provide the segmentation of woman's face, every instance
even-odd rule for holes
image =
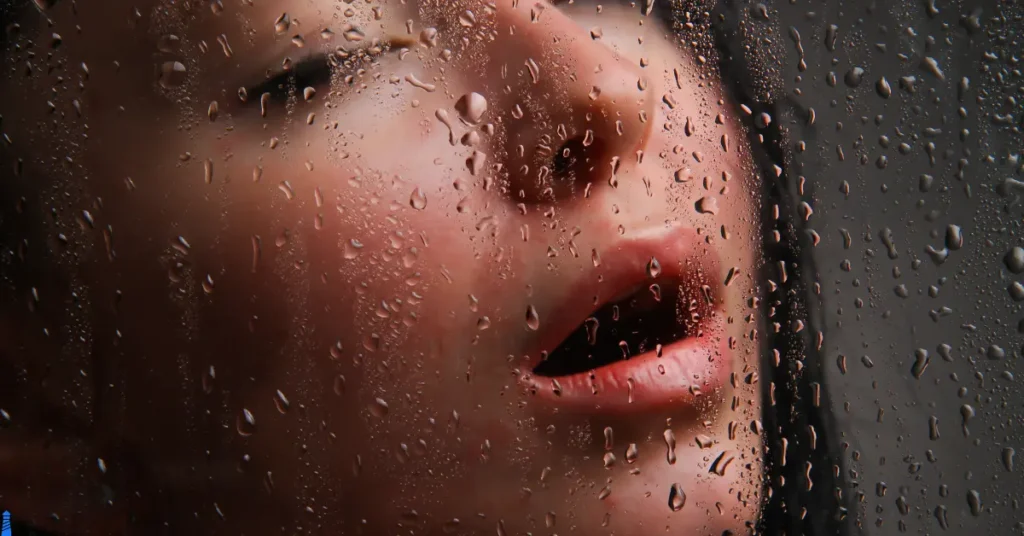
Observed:
[[[556,6],[527,0],[329,1],[116,2],[56,6],[48,12],[52,27],[33,12],[11,42],[3,127],[13,138],[7,154],[22,159],[20,221],[41,222],[27,249],[53,270],[28,278],[8,316],[11,344],[55,363],[46,395],[89,416],[95,435],[68,443],[88,491],[55,525],[45,518],[53,503],[24,508],[62,531],[92,523],[166,523],[183,531],[229,526],[237,533],[300,527],[344,534],[650,534],[740,534],[756,519],[761,497],[759,346],[757,304],[756,169],[702,42],[681,39],[640,5],[581,2]],[[709,22],[701,8],[679,17],[694,36]],[[31,285],[33,314],[20,317]]]

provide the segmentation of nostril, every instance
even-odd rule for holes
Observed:
[[[558,182],[568,182],[582,180],[588,180],[599,163],[601,156],[604,152],[605,143],[602,139],[594,137],[589,130],[585,135],[574,137],[564,142],[552,155],[551,164],[552,177]]]

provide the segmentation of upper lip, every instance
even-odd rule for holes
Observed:
[[[710,314],[700,322],[700,336],[691,335],[666,345],[661,358],[652,351],[585,372],[552,378],[528,374],[523,376],[539,397],[559,406],[585,411],[611,411],[620,412],[643,411],[676,403],[692,403],[696,397],[721,385],[728,370],[727,347],[722,318],[724,287],[720,260],[712,245],[706,244],[695,229],[677,226],[649,230],[616,241],[609,247],[599,251],[601,263],[568,287],[560,303],[545,315],[552,320],[543,323],[536,342],[529,353],[531,371],[543,358],[544,353],[552,351],[599,308],[630,295],[632,291],[654,282],[647,268],[654,258],[660,266],[659,280],[671,280],[682,285],[687,294],[698,294],[711,300]]]

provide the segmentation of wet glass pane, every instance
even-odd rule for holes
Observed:
[[[607,534],[795,535],[1016,533],[1022,530],[1015,462],[1022,408],[1015,376],[1024,349],[1021,124],[1021,9],[1015,2],[639,0],[280,0],[0,0],[0,505],[3,536],[113,534]]]

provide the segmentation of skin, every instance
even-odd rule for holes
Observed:
[[[64,4],[50,10],[51,28],[35,13],[26,18],[4,90],[5,176],[20,157],[24,168],[3,208],[11,216],[5,250],[30,237],[26,261],[13,261],[3,300],[1,350],[26,379],[0,398],[11,417],[0,443],[0,502],[37,526],[69,534],[164,531],[251,534],[302,529],[347,534],[547,534],[746,533],[760,508],[762,445],[751,424],[761,415],[756,381],[760,318],[749,300],[756,295],[755,176],[742,133],[720,94],[716,76],[655,19],[630,6],[550,5],[531,23],[531,2],[409,4],[319,1],[225,2],[224,11],[111,0],[102,8]],[[673,228],[697,237],[695,259],[712,252],[722,259],[709,280],[740,270],[721,297],[723,330],[710,336],[737,341],[723,358],[734,381],[685,402],[640,411],[567,408],[531,392],[529,358],[539,336],[582,281],[598,281],[604,272],[590,260],[594,249],[613,265],[618,241]],[[308,101],[272,102],[262,118],[256,94],[243,106],[236,93],[290,56],[366,43],[377,37],[409,50],[365,64],[353,87],[336,80]],[[537,162],[515,152],[543,135],[557,137],[560,124],[571,138],[591,129],[604,143],[592,171],[546,185],[511,171]],[[476,147],[453,145],[435,110],[446,109],[457,139],[475,128],[459,121],[455,103],[470,91],[484,95],[489,106],[480,123],[495,125]],[[39,404],[58,405],[85,425],[45,431]],[[153,67],[175,59],[186,65],[185,81],[170,88],[158,84]],[[705,195],[717,197],[717,214],[699,214],[693,203]],[[688,495],[678,513],[667,505],[673,483]],[[354,44],[342,35],[346,21],[361,27],[366,39]],[[605,427],[612,428],[615,463],[605,468]],[[708,471],[722,452],[735,458],[722,476]],[[158,52],[162,35],[179,36],[179,52]],[[475,176],[466,166],[475,149],[489,155]],[[676,437],[675,464],[666,462],[665,429]],[[418,40],[425,27],[437,28],[437,45],[429,48]],[[35,51],[36,74],[22,77],[26,50]],[[277,36],[273,22],[287,11],[292,27]],[[455,22],[467,8],[477,20],[471,29]],[[616,187],[608,182],[612,156],[620,158]],[[531,330],[523,315],[532,305],[541,327]],[[408,73],[435,87],[431,92],[407,82]],[[628,464],[623,452],[635,442],[639,458]],[[227,58],[216,38],[223,33],[234,54]],[[303,50],[289,43],[294,34],[307,34]],[[525,63],[530,58],[540,70],[535,83]],[[675,182],[678,169],[688,169],[693,180]],[[215,122],[207,116],[211,100],[219,104]],[[715,442],[702,450],[698,435]]]

